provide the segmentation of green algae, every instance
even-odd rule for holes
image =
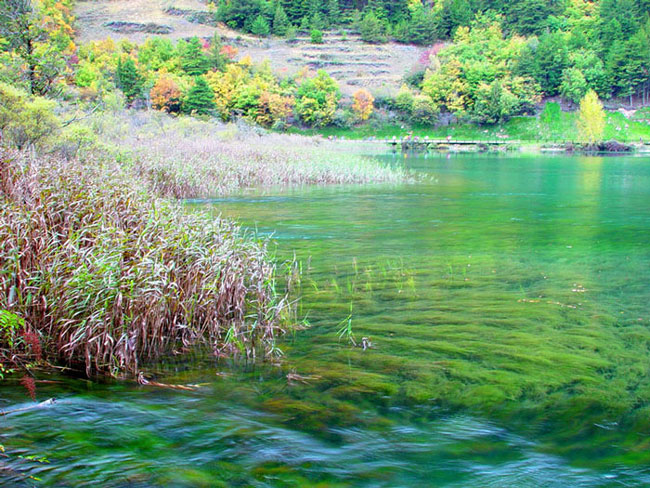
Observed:
[[[601,418],[625,419],[648,400],[648,312],[650,253],[643,243],[648,234],[648,170],[640,159],[544,158],[523,169],[516,158],[458,158],[447,164],[445,158],[408,159],[417,170],[430,166],[437,180],[397,189],[329,190],[302,191],[270,206],[244,199],[217,207],[260,228],[275,229],[280,248],[287,247],[312,264],[301,282],[302,309],[315,327],[290,347],[289,360],[304,373],[321,376],[319,392],[345,402],[384,401],[436,404],[450,409],[469,411],[510,422],[519,413],[529,426],[572,424],[578,436]],[[355,337],[369,336],[374,347],[368,351],[336,345],[335,325],[351,311]],[[635,171],[635,181],[625,191],[620,171]],[[628,216],[621,214],[621,197],[627,206],[636,205]],[[302,233],[311,237],[304,241],[292,239]],[[334,239],[318,239],[321,232]],[[256,215],[249,222],[249,209]]]

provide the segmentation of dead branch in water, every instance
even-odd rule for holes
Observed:
[[[55,398],[51,398],[47,400],[31,406],[5,411],[0,410],[0,416],[4,416],[10,414],[27,411],[39,408],[50,406],[55,404]]]

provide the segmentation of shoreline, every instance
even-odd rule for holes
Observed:
[[[505,154],[509,153],[542,154],[591,155],[650,155],[650,143],[623,143],[615,140],[599,143],[603,146],[609,145],[620,150],[595,150],[581,147],[572,143],[526,142],[520,141],[488,146],[484,140],[466,140],[461,144],[432,142],[416,141],[391,142],[363,139],[338,139],[334,141],[352,144],[360,144],[377,149],[379,153],[402,153],[425,154],[429,153],[450,154]]]

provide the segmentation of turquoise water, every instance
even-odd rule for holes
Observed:
[[[454,156],[421,157],[386,156],[389,164],[404,165],[420,175],[416,183],[386,186],[303,188],[193,203],[198,208],[233,217],[263,236],[271,236],[280,262],[295,255],[302,267],[300,312],[311,325],[280,345],[286,355],[279,365],[218,364],[209,358],[174,359],[158,369],[157,381],[201,385],[194,392],[118,383],[97,383],[56,376],[38,387],[38,400],[57,397],[55,405],[1,417],[0,441],[9,457],[1,460],[8,485],[97,486],[492,486],[497,487],[650,486],[650,165],[645,157]],[[7,410],[29,405],[20,386],[3,386],[0,408]],[[364,337],[373,344],[369,349],[357,347]]]

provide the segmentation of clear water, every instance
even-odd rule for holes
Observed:
[[[285,358],[281,366],[218,364],[209,359],[171,360],[158,373],[159,382],[201,384],[192,392],[52,377],[57,383],[39,384],[38,400],[57,397],[56,405],[0,417],[0,439],[9,457],[0,460],[6,483],[18,485],[97,486],[492,486],[497,487],[650,486],[650,165],[647,158],[623,157],[461,156],[424,157],[389,156],[386,160],[409,167],[424,177],[420,182],[395,186],[308,188],[192,203],[202,209],[231,216],[263,235],[273,235],[279,261],[295,253],[303,266],[301,311],[312,325],[283,343]],[[18,385],[3,385],[0,408],[13,409],[29,404]],[[336,333],[349,318],[354,341],[367,337],[374,347],[364,351]],[[44,481],[24,479],[24,473]],[[301,375],[288,382],[287,374]]]

